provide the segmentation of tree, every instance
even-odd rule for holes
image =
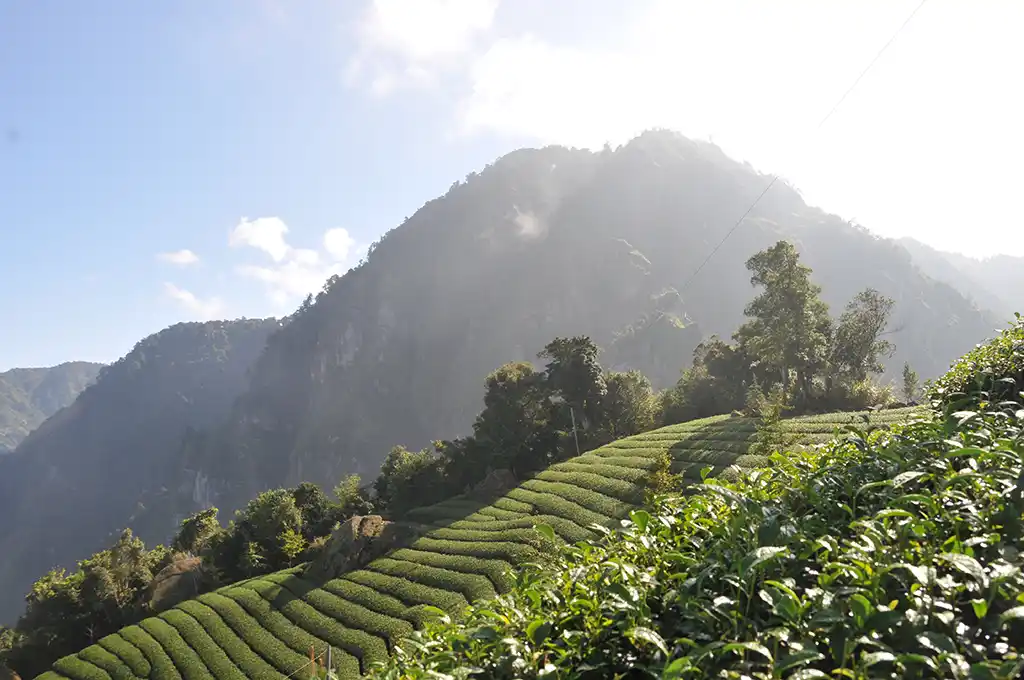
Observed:
[[[301,515],[301,529],[299,533],[304,537],[306,541],[312,542],[318,536],[329,534],[336,520],[336,509],[327,496],[317,485],[305,481],[291,491],[295,504]]]
[[[380,474],[374,484],[377,499],[383,508],[393,516],[399,516],[412,508],[437,502],[445,495],[445,489],[442,459],[428,450],[411,451],[402,446],[396,446],[391,449],[382,466]]]
[[[694,350],[692,367],[686,370],[674,388],[666,393],[662,404],[664,424],[671,424],[729,412],[742,407],[749,387],[755,380],[755,373],[751,365],[753,361],[747,354],[743,346],[730,344],[713,335]],[[761,375],[762,378],[776,377]]]
[[[756,254],[746,262],[747,269],[752,272],[751,284],[765,288],[745,309],[745,314],[752,318],[739,329],[734,337],[751,357],[773,370],[788,393],[795,375],[795,394],[803,403],[809,399],[813,377],[824,366],[832,327],[827,305],[819,298],[821,288],[810,281],[811,269],[799,262],[799,256],[794,246],[787,241],[780,241],[772,247]]]
[[[356,515],[364,515],[372,513],[374,509],[374,504],[361,484],[361,477],[357,474],[350,474],[335,486],[333,492],[337,501],[336,520],[343,520]]]
[[[576,410],[582,429],[586,430],[600,418],[601,402],[608,391],[603,370],[597,358],[600,349],[587,336],[578,336],[570,338],[555,338],[538,353],[538,358],[549,360],[545,367],[545,375],[548,388],[553,392],[558,394]]]
[[[659,413],[659,405],[648,378],[638,371],[608,373],[606,379],[607,391],[604,401],[604,411],[602,419],[602,439],[609,441],[636,434],[654,427]]]
[[[199,556],[209,543],[210,539],[223,530],[218,521],[218,510],[215,506],[193,514],[182,522],[178,532],[172,541],[172,548],[177,551]]]
[[[265,491],[249,502],[244,510],[238,514],[236,532],[244,539],[243,569],[248,572],[261,568],[265,563],[269,569],[282,568],[290,561],[284,550],[284,536],[289,529],[297,532],[301,531],[303,525],[301,513],[295,502],[294,494],[285,489],[278,489],[270,491]]]
[[[905,363],[903,369],[902,375],[903,385],[902,389],[904,398],[906,402],[911,403],[915,402],[919,389],[919,380],[918,375],[911,367],[909,363]]]
[[[884,369],[879,358],[892,355],[893,345],[881,338],[895,302],[868,287],[849,302],[836,327],[829,356],[830,377],[835,377],[849,384],[865,380],[871,373],[881,373]]]
[[[550,420],[550,384],[545,375],[536,372],[528,362],[512,362],[503,366],[489,375],[485,382],[484,408],[478,416],[473,427],[473,443],[465,442],[450,453],[459,457],[463,468],[460,483],[470,483],[483,478],[488,469],[507,468],[519,476],[542,467],[549,458],[557,442]],[[553,368],[560,380],[566,376],[559,368]]]

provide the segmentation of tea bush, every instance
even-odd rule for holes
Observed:
[[[966,408],[972,402],[976,402],[983,398],[996,402],[1007,399],[1016,401],[1024,390],[1024,317],[1017,313],[1013,323],[992,340],[975,348],[956,361],[945,375],[935,382],[929,391],[929,397],[942,403],[957,402]]]
[[[380,678],[644,678],[934,678],[1011,679],[1024,671],[1024,560],[1020,548],[1024,539],[1024,410],[991,408],[960,414],[956,420],[926,418],[891,431],[856,431],[821,448],[772,456],[772,466],[740,475],[735,482],[708,480],[683,497],[659,498],[650,512],[640,510],[600,540],[563,547],[550,564],[526,566],[518,572],[516,589],[491,601],[472,605],[463,621],[441,620],[416,633],[374,676]]]

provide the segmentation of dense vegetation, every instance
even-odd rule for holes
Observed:
[[[800,423],[795,431],[779,422],[794,381],[807,388],[813,383],[804,365],[786,363],[790,357],[807,355],[806,346],[786,349],[812,307],[818,315],[811,325],[829,348],[830,390],[820,397],[845,406],[855,403],[839,387],[868,382],[869,374],[882,371],[876,359],[889,346],[880,339],[891,303],[869,290],[858,297],[834,328],[809,274],[789,244],[781,242],[749,260],[753,284],[763,289],[747,309],[752,319],[737,332],[738,337],[780,335],[780,342],[743,345],[747,361],[765,367],[759,376],[724,389],[721,384],[694,389],[690,370],[675,388],[658,399],[643,374],[608,372],[598,362],[598,349],[587,337],[555,338],[537,356],[546,362],[543,372],[524,362],[508,363],[487,377],[484,406],[469,437],[434,443],[432,450],[413,452],[399,446],[392,449],[372,486],[364,489],[355,475],[339,483],[332,501],[313,483],[261,493],[224,529],[219,524],[215,507],[186,519],[170,546],[147,551],[129,531],[110,549],[82,562],[76,572],[52,571],[35,584],[8,660],[19,671],[40,670],[54,659],[187,598],[220,586],[316,559],[333,527],[348,516],[373,511],[428,526],[455,513],[461,517],[483,503],[473,500],[473,490],[497,472],[526,481],[507,498],[577,525],[568,536],[587,535],[580,528],[593,521],[607,523],[642,501],[651,466],[676,464],[693,474],[699,460],[718,473],[728,465],[756,466],[795,432],[804,443],[832,432],[834,421]],[[581,471],[586,455],[562,466],[554,464],[603,445],[673,418],[674,404],[725,403],[714,390],[743,390],[747,401],[739,406],[760,418],[758,427],[748,419],[734,419],[724,426],[722,444],[716,443],[717,424],[695,420],[697,431],[707,430],[708,438],[692,438],[701,453],[693,459],[688,438],[670,432],[671,450],[653,454],[643,446],[631,453],[643,456],[616,471],[615,455]],[[459,542],[480,540],[478,527],[465,527],[450,534],[434,530],[408,549],[438,554],[424,565],[436,569],[452,549],[463,561],[486,557],[486,574],[493,576],[503,569],[495,558],[512,565],[530,556],[530,550],[514,544],[532,536],[528,526],[516,525],[487,539],[497,541],[460,553]],[[814,395],[806,391],[793,403],[806,411]]]
[[[178,522],[162,499],[168,481],[174,474],[182,435],[190,428],[208,427],[223,418],[235,397],[244,390],[248,371],[264,347],[268,333],[278,324],[272,320],[244,320],[240,321],[178,324],[143,340],[121,360],[100,370],[97,379],[69,406],[48,419],[4,459],[0,491],[0,622],[13,623],[31,583],[55,565],[69,565],[113,543],[126,525],[149,543],[167,540]]]
[[[954,290],[920,275],[903,249],[803,203],[796,191],[778,182],[700,274],[690,278],[720,235],[735,223],[737,205],[749,205],[769,181],[710,145],[661,131],[646,133],[623,147],[598,153],[553,147],[510,153],[428,204],[374,246],[363,265],[329,283],[279,326],[254,321],[251,341],[217,338],[216,325],[181,328],[160,336],[167,347],[139,343],[150,371],[129,372],[139,353],[122,360],[101,389],[38,432],[23,448],[52,453],[30,465],[27,454],[0,477],[0,551],[19,556],[0,565],[0,621],[11,622],[31,581],[56,564],[66,566],[114,542],[125,525],[150,545],[169,539],[180,520],[214,504],[229,518],[265,489],[296,487],[305,480],[327,489],[352,472],[370,480],[396,442],[408,446],[414,461],[437,457],[432,441],[471,433],[484,391],[479,377],[508,361],[529,362],[553,338],[590,337],[609,373],[624,376],[607,387],[627,394],[641,385],[624,377],[637,369],[658,389],[671,387],[696,347],[713,336],[727,338],[744,322],[742,310],[750,295],[744,263],[751,254],[787,237],[814,270],[822,301],[838,312],[869,287],[893,303],[888,337],[897,347],[885,363],[889,379],[907,362],[929,379],[998,323]],[[541,416],[563,433],[582,412],[564,408]],[[828,369],[811,378],[813,391],[825,390]],[[709,412],[681,404],[674,419]],[[112,485],[109,470],[125,473]],[[36,497],[54,499],[39,509]]]
[[[97,630],[95,645],[55,663],[55,671],[74,680],[96,676],[98,667],[118,678],[263,677],[286,675],[306,664],[310,645],[322,652],[329,644],[342,677],[352,677],[376,662],[385,662],[398,642],[431,617],[432,607],[456,615],[470,602],[508,592],[516,584],[508,569],[537,559],[551,548],[551,540],[532,529],[538,521],[551,527],[553,534],[569,542],[598,537],[588,524],[614,525],[643,503],[650,482],[670,472],[689,482],[699,482],[702,474],[719,475],[733,466],[748,469],[764,465],[768,458],[745,453],[764,434],[755,418],[723,416],[672,426],[615,442],[552,466],[489,503],[463,495],[405,513],[408,520],[421,523],[426,533],[414,542],[358,569],[321,583],[311,581],[302,566],[234,583],[181,604],[112,634]],[[855,423],[886,424],[906,420],[914,408],[787,419],[778,429],[803,445],[827,441],[838,426]],[[207,532],[182,528],[188,541]]]
[[[46,419],[61,409],[71,404],[81,391],[93,381],[101,368],[100,364],[85,362],[70,362],[47,368],[19,368],[0,373],[0,457],[13,450],[26,436]]]
[[[1024,473],[1024,413],[1015,405],[982,406],[951,419],[929,418],[875,434],[856,429],[820,449],[776,454],[769,467],[745,474],[735,481],[708,480],[685,497],[661,498],[650,511],[633,512],[623,528],[598,540],[566,547],[541,567],[523,569],[507,596],[472,607],[464,619],[429,625],[395,655],[381,678],[489,677],[770,678],[1017,678],[1024,669],[1024,578],[1019,547],[1024,536],[1023,505],[1019,481]]]
[[[822,298],[837,314],[868,287],[893,301],[889,339],[897,345],[891,358],[883,356],[889,378],[897,379],[906,361],[925,379],[937,377],[952,361],[997,327],[1000,319],[975,309],[960,293],[919,273],[903,248],[805,204],[797,192],[778,181],[705,268],[690,280],[702,260],[770,181],[711,145],[659,131],[646,133],[620,148],[597,153],[553,147],[512,152],[428,203],[373,247],[364,264],[329,284],[273,335],[253,372],[253,381],[226,424],[199,441],[181,467],[209,481],[212,503],[232,513],[261,490],[311,481],[327,489],[349,472],[372,478],[395,442],[416,450],[470,431],[483,395],[479,377],[510,360],[525,361],[554,337],[586,336],[603,349],[602,364],[614,371],[640,370],[657,390],[671,386],[696,346],[714,335],[727,339],[744,321],[742,311],[750,296],[745,260],[783,238],[794,243],[822,289]],[[184,516],[199,509],[182,493],[180,511]],[[180,486],[190,488],[196,475],[187,472]]]

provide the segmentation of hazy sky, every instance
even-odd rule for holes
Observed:
[[[516,147],[549,143],[594,147],[621,143],[647,127],[669,127],[693,137],[711,138],[730,154],[768,172],[779,172],[813,203],[888,236],[913,236],[936,246],[975,255],[1024,254],[1024,225],[1016,204],[1024,182],[1023,1],[929,0],[827,122],[818,124],[917,5],[919,0],[688,2],[681,0],[172,0],[73,2],[53,0],[0,1],[0,319],[0,367],[50,364],[69,359],[114,360],[144,336],[178,320],[286,314],[330,275],[354,265],[367,245],[458,179]]]

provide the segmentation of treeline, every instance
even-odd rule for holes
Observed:
[[[648,379],[638,371],[612,372],[601,367],[598,348],[588,337],[556,338],[537,355],[545,364],[539,371],[529,362],[508,363],[486,377],[484,403],[469,436],[435,442],[419,452],[396,446],[387,454],[378,477],[369,485],[353,474],[341,481],[330,496],[314,484],[266,491],[248,503],[224,528],[214,507],[187,518],[170,544],[149,550],[127,529],[112,547],[80,562],[76,571],[53,570],[37,581],[26,598],[27,607],[15,630],[0,633],[0,659],[26,677],[43,671],[54,661],[152,613],[219,586],[315,559],[338,523],[355,515],[376,514],[399,520],[408,510],[470,491],[495,475],[506,484],[522,480],[554,463],[618,439],[663,425],[752,407],[760,411],[769,393],[778,412],[853,409],[891,401],[891,391],[871,381],[892,346],[882,338],[893,302],[869,289],[858,295],[834,322],[792,245],[782,242],[748,260],[752,284],[763,289],[745,310],[750,319],[734,334],[732,344],[713,337],[696,349],[692,364],[674,388],[655,394]]]

